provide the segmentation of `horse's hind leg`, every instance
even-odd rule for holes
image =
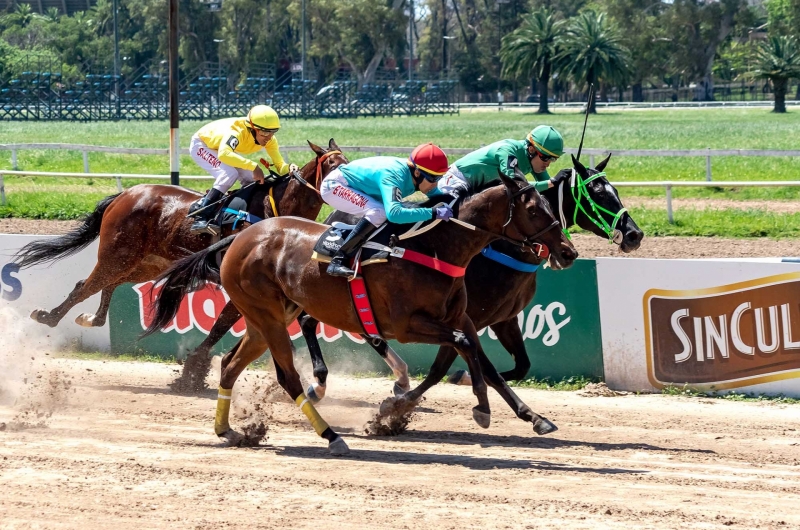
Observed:
[[[313,403],[318,403],[325,395],[328,370],[323,357],[316,334],[316,329],[319,321],[315,319],[303,311],[297,319],[309,350],[313,368],[313,375],[316,380],[309,385],[306,391],[307,398]]]
[[[410,390],[410,382],[409,378],[408,367],[404,360],[399,356],[387,342],[379,338],[371,338],[365,335],[361,335],[364,340],[380,355],[392,371],[396,379],[393,389],[393,393],[397,396],[402,395]]]
[[[306,416],[317,434],[328,441],[331,454],[336,455],[344,455],[349,453],[349,449],[344,441],[325,421],[319,414],[312,403],[303,393],[302,384],[293,362],[292,344],[283,322],[268,323],[265,330],[269,341],[274,363],[279,374],[278,381]]]
[[[120,284],[115,284],[104,288],[101,293],[101,300],[99,308],[95,314],[87,313],[83,313],[77,317],[76,316],[75,322],[84,327],[101,327],[105,324],[113,293],[116,288]]]
[[[233,303],[229,301],[223,309],[208,335],[196,349],[188,355],[185,361],[181,375],[170,384],[171,389],[178,393],[195,393],[206,389],[205,382],[211,366],[211,358],[209,354],[212,348],[233,326],[242,316]]]
[[[33,320],[51,327],[55,327],[60,321],[74,306],[92,296],[105,288],[110,287],[110,291],[108,295],[108,302],[110,302],[111,293],[117,284],[116,282],[119,275],[108,272],[106,268],[100,268],[96,267],[87,279],[79,281],[75,287],[64,302],[49,312],[41,309],[34,310],[30,315]]]
[[[515,364],[513,368],[500,374],[505,381],[515,381],[524,379],[530,369],[531,365],[524,342],[523,336],[519,326],[518,319],[514,317],[511,319],[493,324],[489,326],[495,333],[500,343],[510,354],[514,360]],[[449,383],[460,385],[468,385],[471,381],[470,374],[464,370],[457,370],[448,379]]]

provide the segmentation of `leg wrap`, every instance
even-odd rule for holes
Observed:
[[[230,428],[229,421],[229,414],[230,410],[232,389],[225,389],[219,386],[218,393],[218,397],[215,421],[215,434],[220,435],[231,429]]]
[[[316,410],[313,404],[308,400],[303,393],[296,398],[296,402],[310,422],[316,433],[320,436],[329,428],[328,424],[322,418]]]

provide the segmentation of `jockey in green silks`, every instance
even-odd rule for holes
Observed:
[[[564,143],[561,134],[552,127],[541,125],[532,130],[523,141],[509,139],[496,142],[468,154],[454,163],[438,184],[438,192],[457,196],[463,191],[498,179],[498,171],[513,178],[515,166],[525,175],[531,174],[536,182],[535,188],[541,192],[558,184],[557,180],[550,177],[546,169],[564,153]]]

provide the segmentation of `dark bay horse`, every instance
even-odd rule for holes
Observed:
[[[479,254],[468,265],[465,280],[468,296],[467,313],[478,329],[489,326],[496,334],[498,339],[514,360],[516,366],[500,375],[505,381],[523,379],[531,367],[517,316],[533,299],[536,289],[536,274],[517,270]],[[623,252],[632,252],[640,246],[643,234],[622,204],[617,192],[605,177],[604,171],[611,155],[593,169],[588,169],[573,158],[574,169],[561,170],[572,173],[569,179],[543,193],[565,227],[575,224],[586,230],[616,243]],[[416,404],[428,389],[441,381],[455,360],[457,353],[448,346],[442,346],[425,380],[413,390],[408,391],[408,373],[397,367],[406,368],[405,364],[384,340],[362,336],[384,359],[398,378],[394,389],[400,400]],[[307,391],[308,396],[324,397],[327,370],[315,334],[317,322],[308,315],[299,318],[313,360],[315,381]],[[492,243],[492,248],[522,263],[536,265],[541,261],[536,255],[502,241]],[[527,409],[505,385],[500,385],[497,391],[521,419],[526,419]],[[466,385],[471,382],[468,372],[458,371],[455,379]],[[409,410],[403,403],[393,402],[392,407]],[[351,222],[344,216],[334,213],[335,220]]]
[[[472,260],[467,268],[465,279],[468,296],[467,313],[478,329],[488,327],[493,330],[502,346],[510,353],[516,365],[511,369],[500,374],[506,382],[524,379],[531,366],[517,316],[533,299],[536,289],[537,273],[517,270],[486,257],[482,252]],[[605,169],[611,155],[592,169],[587,169],[573,157],[573,169],[563,169],[560,173],[571,173],[569,180],[562,180],[560,186],[549,189],[542,193],[556,213],[565,229],[575,224],[583,229],[614,242],[626,254],[639,248],[643,234],[623,205],[616,190],[605,177]],[[307,391],[310,398],[324,397],[327,371],[316,336],[317,320],[302,314],[299,321],[311,354],[315,379]],[[362,336],[384,359],[398,378],[395,387],[395,394],[399,395],[409,390],[409,380],[406,365],[384,340]],[[457,355],[451,348],[443,346],[419,394],[442,379]],[[525,264],[538,265],[542,260],[530,251],[501,241],[492,243],[492,249]],[[335,212],[325,221],[351,223],[356,219],[341,212]],[[451,381],[469,385],[469,374],[461,369],[451,376]]]
[[[293,361],[292,345],[286,327],[304,310],[315,318],[343,330],[360,334],[364,330],[352,304],[347,280],[326,275],[326,265],[310,260],[314,246],[327,226],[296,218],[276,218],[259,223],[175,264],[161,277],[165,282],[159,296],[151,330],[157,330],[174,317],[182,298],[203,281],[220,282],[238,311],[244,316],[248,328],[240,342],[223,357],[215,429],[218,436],[234,443],[242,436],[232,431],[228,420],[232,387],[245,367],[270,348],[279,383],[307,416],[318,435],[326,439],[333,454],[347,454],[347,445],[323,420],[305,394]],[[376,322],[383,337],[400,341],[446,345],[454,348],[466,361],[473,375],[473,391],[479,401],[472,414],[479,426],[489,427],[490,410],[482,368],[490,385],[505,384],[485,357],[474,325],[466,313],[467,297],[463,276],[454,277],[400,258],[363,268]],[[531,184],[501,176],[502,184],[463,198],[455,205],[456,219],[474,225],[472,230],[451,221],[403,242],[406,248],[462,268],[489,243],[500,238],[520,244],[538,242],[550,248],[550,262],[556,269],[570,266],[578,254],[560,230],[549,206]],[[227,248],[219,273],[213,266],[215,252]],[[551,423],[527,408],[529,421],[543,426]]]
[[[65,258],[80,251],[99,236],[98,262],[88,278],[79,282],[63,303],[51,311],[36,309],[30,318],[54,328],[72,307],[98,292],[102,292],[100,305],[96,314],[80,314],[75,322],[85,327],[104,326],[114,289],[125,282],[138,283],[154,279],[178,259],[209,246],[212,242],[209,234],[192,235],[189,230],[193,220],[186,217],[191,204],[199,198],[200,193],[177,186],[140,184],[100,201],[95,210],[84,219],[82,225],[61,237],[32,242],[22,248],[15,256],[15,262],[24,268]],[[250,214],[263,218],[279,215],[291,215],[315,219],[323,203],[318,191],[322,178],[335,168],[348,162],[332,138],[327,149],[308,142],[316,156],[299,170],[299,174],[285,178],[272,186],[258,185],[249,206]]]

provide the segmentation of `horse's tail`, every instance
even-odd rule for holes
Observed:
[[[99,236],[103,215],[107,208],[120,194],[115,194],[102,199],[97,205],[93,212],[84,217],[80,226],[64,235],[56,238],[33,241],[23,247],[14,255],[13,262],[18,264],[22,269],[45,262],[55,262],[75,254],[86,247]]]
[[[177,313],[182,300],[188,293],[202,288],[205,283],[220,283],[220,272],[217,266],[215,257],[217,252],[227,249],[237,236],[231,235],[201,251],[181,259],[176,262],[156,279],[156,284],[165,281],[152,308],[152,322],[142,336],[147,336],[167,326]]]

